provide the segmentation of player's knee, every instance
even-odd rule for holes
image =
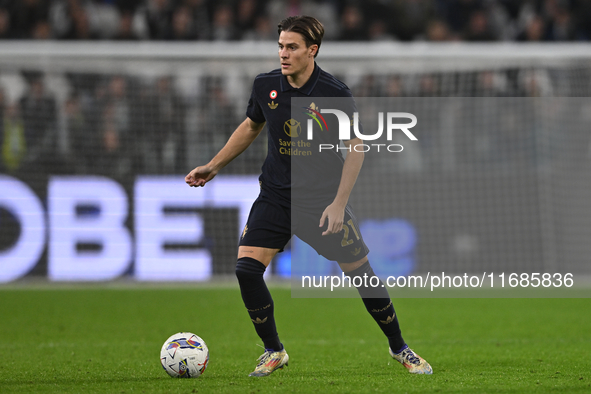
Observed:
[[[370,261],[365,261],[362,265],[355,269],[351,271],[343,273],[347,276],[353,278],[358,276],[363,277],[365,273],[368,277],[372,277],[376,275],[375,274],[369,262]]]
[[[247,257],[241,257],[237,262],[235,272],[237,277],[239,281],[241,280],[259,276],[262,277],[266,269],[265,265],[259,261],[255,259]]]

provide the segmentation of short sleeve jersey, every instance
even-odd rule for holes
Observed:
[[[320,152],[319,145],[326,144],[335,147],[339,145],[338,121],[335,115],[324,116],[327,126],[325,132],[316,132],[312,140],[307,138],[305,109],[294,110],[291,98],[303,98],[309,107],[319,109],[316,105],[321,97],[323,103],[330,102],[330,98],[337,97],[353,98],[347,86],[315,64],[314,70],[309,80],[301,88],[293,88],[279,69],[258,75],[255,79],[246,114],[253,121],[259,123],[266,122],[268,137],[268,153],[262,168],[260,179],[262,188],[274,194],[280,202],[288,205],[292,204],[313,210],[322,210],[335,198],[340,182],[344,160],[342,154],[335,149],[326,149]],[[354,102],[351,98],[352,107],[346,110],[351,120],[354,110]]]

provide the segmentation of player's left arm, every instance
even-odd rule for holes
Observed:
[[[347,153],[343,168],[339,187],[335,198],[331,204],[325,209],[320,220],[319,227],[323,227],[327,219],[328,221],[328,227],[321,235],[328,235],[338,233],[342,231],[344,216],[344,211],[351,193],[356,181],[364,160],[364,152],[358,152],[354,149],[350,149]],[[355,138],[343,142],[347,148],[363,143],[359,138]]]

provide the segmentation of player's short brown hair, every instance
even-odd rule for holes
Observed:
[[[309,47],[314,44],[318,45],[318,49],[313,57],[316,57],[318,53],[324,33],[324,27],[316,18],[309,16],[291,16],[281,21],[278,26],[278,35],[283,31],[288,32],[295,32],[301,34],[308,48]]]

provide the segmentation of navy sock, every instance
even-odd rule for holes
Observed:
[[[261,338],[266,349],[281,350],[283,347],[279,339],[274,318],[274,304],[270,293],[263,278],[263,275],[266,269],[265,265],[254,259],[248,257],[244,257],[238,260],[236,267],[236,274],[240,287],[242,298],[258,335]]]
[[[351,278],[353,284],[362,284],[357,289],[367,310],[384,333],[388,339],[390,348],[396,353],[405,346],[405,342],[402,337],[398,319],[391,300],[387,291],[380,279],[376,276],[368,261],[356,269],[344,274]],[[360,279],[354,280],[355,277],[360,277]]]

